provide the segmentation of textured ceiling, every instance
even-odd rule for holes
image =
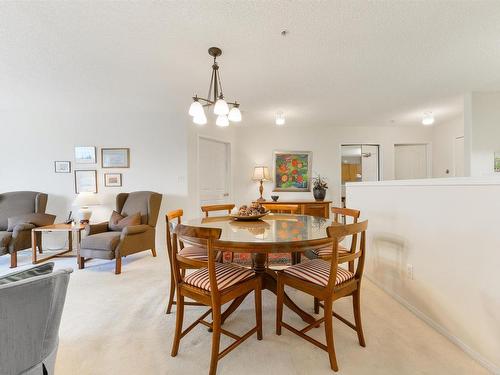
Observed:
[[[0,111],[89,111],[172,112],[184,115],[194,92],[205,95],[208,88],[211,61],[206,49],[213,45],[223,48],[223,54],[219,60],[226,98],[241,101],[245,126],[265,125],[272,127],[274,112],[283,110],[290,125],[363,125],[418,124],[423,111],[434,111],[438,122],[459,114],[461,97],[467,91],[500,90],[500,1],[418,1],[414,2],[390,1],[309,1],[258,1],[179,1],[171,2],[1,2],[0,7]],[[279,33],[284,29],[291,31],[284,39]]]

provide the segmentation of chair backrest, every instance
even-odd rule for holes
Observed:
[[[165,215],[166,223],[166,234],[167,252],[169,259],[171,267],[171,271],[173,272],[172,263],[173,256],[173,252],[172,235],[175,230],[176,225],[180,225],[182,221],[183,211],[181,208],[176,210],[170,211]],[[179,244],[181,249],[184,247],[183,244]]]
[[[330,273],[327,287],[331,292],[335,286],[338,264],[338,252],[339,240],[343,238],[351,237],[351,241],[350,254],[342,258],[346,261],[353,262],[358,259],[357,265],[355,271],[355,279],[359,281],[362,277],[364,266],[366,243],[366,232],[368,225],[368,220],[357,223],[342,225],[336,225],[328,227],[327,230],[328,236],[333,239],[333,247],[332,252]],[[358,243],[358,235],[360,239]]]
[[[183,257],[178,254],[178,243],[185,243],[196,246],[206,247],[208,255],[208,262],[197,261],[201,267],[208,267],[210,284],[211,287],[212,299],[217,298],[218,292],[218,288],[215,273],[215,263],[218,251],[216,245],[217,242],[220,237],[222,230],[218,228],[195,227],[178,224],[172,237],[173,251],[173,259],[174,277],[177,285],[183,281],[183,277],[180,270],[181,269],[180,265],[185,264],[190,265],[191,261],[188,259]]]
[[[46,275],[36,276],[2,285],[0,285],[0,317],[0,348],[0,374],[14,375],[23,374],[29,370],[42,374],[42,364],[47,358],[47,363],[57,348],[59,327],[66,295],[71,269],[62,269]]]
[[[118,194],[116,198],[116,210],[123,216],[131,215],[139,212],[141,215],[141,224],[146,224],[155,227],[157,222],[162,199],[162,195],[158,193],[149,191],[139,191],[135,192]]]
[[[348,224],[347,220],[347,216],[348,217],[352,218],[352,223],[357,223],[360,216],[360,211],[355,209],[344,208],[336,207],[332,207],[331,211],[334,215],[334,222],[346,224]]]
[[[262,206],[267,210],[265,211],[269,211],[273,213],[284,213],[295,214],[299,211],[299,207],[298,205],[288,204],[267,204],[263,203]]]
[[[207,205],[201,206],[201,211],[204,212],[206,217],[210,216],[209,215],[209,212],[222,211],[227,211],[229,215],[234,208],[236,204],[219,204],[217,205]]]
[[[0,232],[8,229],[8,219],[17,216],[34,213],[45,213],[48,198],[48,194],[32,191],[18,191],[14,192],[9,192],[0,194]]]

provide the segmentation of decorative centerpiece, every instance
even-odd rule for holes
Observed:
[[[318,175],[313,178],[313,194],[316,201],[322,201],[324,200],[326,195],[326,191],[328,188],[327,184],[326,179]]]
[[[238,210],[237,214],[231,214],[230,216],[235,220],[243,220],[248,221],[253,220],[257,220],[261,218],[269,213],[260,203],[254,201],[250,206],[242,205]]]

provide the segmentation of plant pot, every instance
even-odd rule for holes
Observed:
[[[326,193],[326,189],[316,188],[314,188],[313,191],[313,195],[316,201],[322,201],[325,199]]]

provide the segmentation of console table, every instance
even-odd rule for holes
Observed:
[[[277,201],[267,200],[264,202],[258,202],[261,203],[265,203],[266,205],[281,204],[287,204],[296,205],[299,207],[298,214],[314,216],[326,218],[328,219],[330,216],[330,206],[333,201],[326,201],[304,200],[279,200]]]

